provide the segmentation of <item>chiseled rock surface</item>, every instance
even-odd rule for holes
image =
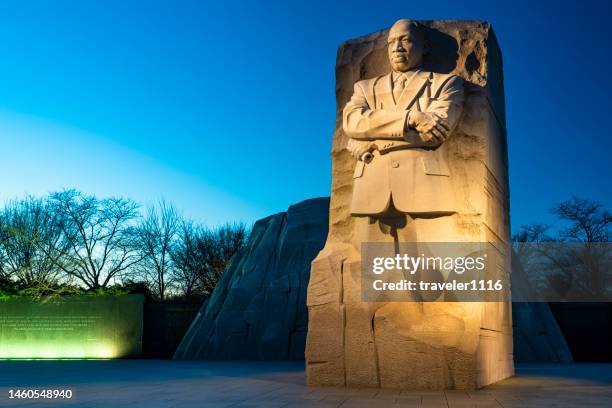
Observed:
[[[310,273],[310,263],[325,243],[329,209],[329,198],[320,198],[305,201],[290,208],[288,213],[279,213],[256,222],[246,251],[237,258],[224,275],[210,301],[204,305],[178,349],[175,358],[184,359],[241,359],[257,358],[266,359],[303,359],[307,321],[305,289]],[[513,305],[515,356],[516,362],[573,362],[564,338],[546,303],[517,303]],[[279,297],[276,289],[282,286],[282,281],[291,283],[284,295]],[[267,302],[262,303],[261,288],[268,287]],[[257,322],[247,335],[248,322]],[[513,276],[519,274],[523,271],[513,271]],[[291,286],[292,281],[300,284]]]
[[[573,363],[574,361],[565,339],[553,315],[548,303],[540,302],[515,302],[513,306],[513,321],[514,353],[515,361],[525,363],[545,362],[562,363]]]
[[[359,217],[351,216],[356,161],[347,149],[349,138],[343,129],[343,109],[355,91],[354,83],[390,73],[387,49],[388,29],[342,43],[338,51],[336,66],[337,121],[332,144],[332,192],[330,204],[330,229],[326,245],[313,262],[308,292],[309,324],[306,352],[308,384],[320,386],[350,386],[407,389],[475,389],[513,375],[511,306],[509,302],[459,303],[362,302],[360,295],[360,243],[366,241]],[[418,242],[489,242],[498,250],[500,262],[497,269],[507,283],[509,271],[509,196],[504,97],[501,53],[490,24],[480,21],[437,20],[423,21],[431,47],[425,63],[432,72],[459,75],[465,84],[465,102],[462,116],[456,129],[438,149],[438,155],[446,158],[449,166],[449,180],[455,213],[450,221],[442,225],[443,217],[430,220],[417,219]]]
[[[328,229],[329,198],[318,198],[304,201],[291,206],[287,211],[259,220],[254,226],[245,250],[233,259],[222,277],[209,301],[204,304],[175,353],[174,359],[303,359],[307,327],[306,291],[309,279],[311,262],[324,245]]]

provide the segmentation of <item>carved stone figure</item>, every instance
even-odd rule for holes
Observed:
[[[482,242],[496,247],[498,264],[494,266],[506,283],[509,279],[509,241],[507,160],[501,56],[491,28],[487,23],[474,21],[423,21],[399,20],[390,29],[347,42],[340,47],[336,68],[338,115],[332,150],[332,195],[330,205],[330,226],[326,244],[312,264],[307,300],[309,319],[306,352],[308,383],[313,385],[356,386],[413,389],[474,389],[513,375],[511,311],[510,302],[365,302],[361,295],[361,244],[365,242],[401,243]]]
[[[464,93],[462,79],[456,75],[432,72],[422,68],[424,54],[428,50],[424,31],[414,21],[400,20],[391,28],[388,38],[388,50],[392,73],[356,82],[353,95],[343,110],[343,130],[350,138],[348,148],[358,161],[355,169],[351,210],[352,215],[378,215],[396,209],[400,212],[418,214],[428,213],[449,214],[455,212],[449,180],[449,169],[444,158],[437,154],[436,148],[442,144],[456,126],[463,108]]]

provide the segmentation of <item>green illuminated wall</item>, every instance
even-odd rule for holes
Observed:
[[[98,296],[70,297],[43,302],[26,299],[13,299],[0,302],[0,359],[20,358],[45,358],[49,359],[72,358],[110,358],[137,357],[141,355],[143,309],[144,296],[140,295],[127,295],[125,296]]]

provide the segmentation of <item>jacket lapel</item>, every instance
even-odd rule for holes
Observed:
[[[397,105],[397,109],[407,110],[412,106],[417,98],[421,95],[423,90],[428,86],[430,78],[430,72],[419,71],[409,80],[404,89],[398,101]]]
[[[395,103],[393,98],[392,89],[392,77],[390,73],[381,77],[374,85],[373,91],[375,98],[375,109],[395,109]]]

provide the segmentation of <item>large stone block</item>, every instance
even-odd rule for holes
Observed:
[[[221,278],[211,297],[202,307],[175,353],[175,359],[303,359],[307,324],[306,295],[311,261],[323,246],[327,232],[327,214],[329,206],[329,198],[318,198],[304,201],[290,207],[288,211],[259,220],[254,226],[245,250],[235,256]]]
[[[308,384],[313,385],[335,385],[414,389],[474,389],[513,375],[512,323],[510,302],[434,303],[406,302],[363,302],[360,293],[360,244],[365,241],[386,242],[387,238],[372,226],[379,221],[386,201],[393,203],[399,211],[411,216],[401,235],[408,242],[484,242],[497,249],[498,271],[505,282],[509,282],[509,200],[502,64],[501,54],[490,24],[478,21],[420,21],[431,49],[424,62],[429,72],[429,90],[405,110],[389,111],[390,90],[385,94],[383,81],[393,81],[388,52],[389,29],[345,42],[338,50],[336,69],[337,118],[332,147],[332,189],[329,232],[325,246],[313,262],[308,292],[309,326],[306,350]],[[381,149],[388,143],[378,140],[373,165],[354,157],[355,143],[367,143],[369,127],[392,138],[405,131],[404,140],[409,139],[406,127],[414,121],[408,112],[416,106],[442,106],[436,98],[451,74],[460,77],[462,97],[457,99],[462,108],[453,112],[445,111],[455,130],[436,148],[399,147],[386,153]],[[448,169],[426,168],[422,175],[415,165],[410,171],[397,171],[417,163],[417,159],[447,163]],[[404,97],[402,93],[395,101],[398,108]]]
[[[239,255],[227,270],[209,302],[205,304],[183,340],[175,358],[184,359],[240,359],[267,358],[300,360],[304,358],[308,319],[305,290],[310,274],[309,268],[318,251],[325,245],[330,199],[318,199],[292,206],[288,213],[281,213],[258,221],[254,227],[247,251]],[[377,370],[374,339],[370,318],[372,313],[370,304],[360,302],[358,286],[351,282],[359,279],[359,263],[341,261],[354,255],[354,248],[346,244],[344,251],[338,250],[330,257],[320,255],[311,267],[318,270],[318,281],[310,280],[310,301],[322,307],[311,308],[310,319],[321,323],[311,328],[309,342],[309,375],[325,379],[326,384],[344,385],[345,381],[336,376],[346,370],[347,382],[360,386],[377,386],[373,379]],[[514,335],[517,361],[534,362],[570,362],[571,358],[564,339],[546,304],[515,303]],[[279,294],[292,293],[279,305],[264,311],[262,289],[266,287],[273,298]],[[278,263],[268,257],[281,249],[293,248],[298,252],[287,252],[279,258],[294,261]],[[265,278],[274,267],[278,274],[269,281]],[[304,252],[295,244],[303,241],[308,243]],[[360,336],[344,337],[344,332],[359,332]],[[295,267],[304,272],[296,281]],[[400,378],[415,372],[402,370]],[[244,298],[234,296],[242,287]],[[273,312],[280,307],[287,313]],[[247,333],[256,329],[254,337]],[[484,339],[487,345],[496,344]],[[522,272],[513,270],[513,276]],[[266,324],[259,330],[261,322]]]

